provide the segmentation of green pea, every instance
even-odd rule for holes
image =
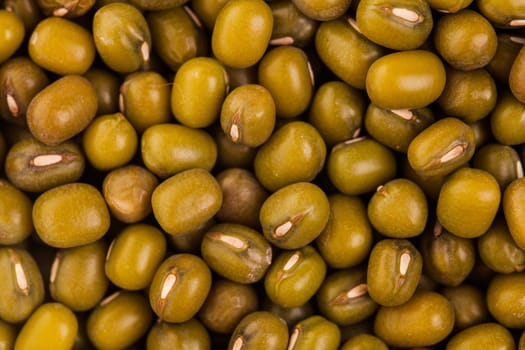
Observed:
[[[461,285],[453,287],[446,287],[440,292],[450,301],[454,308],[455,312],[455,320],[454,325],[455,329],[461,330],[489,320],[489,312],[486,303],[485,296],[485,292],[479,288],[470,284],[463,283]]]
[[[200,128],[209,126],[218,119],[220,113],[220,109],[228,90],[228,81],[227,74],[223,66],[215,59],[208,57],[197,57],[188,60],[178,69],[173,81],[171,96],[171,109],[175,117],[180,123],[189,127]]]
[[[112,242],[105,257],[104,271],[108,279],[113,283],[119,287],[128,290],[138,290],[145,289],[150,283],[158,267],[165,257],[167,246],[166,238],[162,232],[154,226],[148,224],[140,223],[127,226],[119,232]]]
[[[381,108],[370,102],[364,116],[364,125],[367,131],[374,139],[396,151],[406,153],[410,143],[417,135],[429,126],[435,121],[432,111],[428,108],[414,109],[407,109],[393,110]]]
[[[404,50],[415,49],[421,46],[429,36],[433,27],[433,22],[431,10],[426,0],[416,0],[404,1],[400,3],[393,1],[387,2],[375,0],[362,0],[357,7],[356,16],[357,23],[362,33],[369,39],[378,44],[391,49],[398,50]]]
[[[367,73],[371,65],[379,58],[387,53],[386,49],[374,43],[361,34],[354,20],[350,19],[340,18],[324,22],[320,24],[315,37],[315,47],[318,54],[323,63],[338,77],[345,82],[355,88],[364,90],[366,86],[366,79]]]
[[[164,63],[166,63],[172,71],[177,71],[183,63],[192,58],[200,56],[207,56],[209,49],[209,39],[196,16],[188,6],[177,6],[148,13],[146,17],[148,24],[150,28],[153,42],[153,50],[157,53]]]
[[[348,195],[359,195],[373,191],[380,185],[394,178],[397,171],[397,167],[394,153],[390,149],[371,138],[365,137],[359,137],[338,144],[333,147],[328,157],[327,164],[327,170],[328,176],[333,185],[342,193]]]
[[[523,300],[521,292],[525,285],[525,275],[522,273],[512,273],[510,274],[496,274],[490,281],[486,293],[486,300],[488,307],[490,313],[498,323],[507,328],[523,328],[525,324],[525,300]]]
[[[112,215],[117,219],[125,223],[134,223],[146,218],[152,211],[151,196],[159,181],[154,174],[142,166],[131,164],[110,171],[104,178],[102,185],[102,192],[107,205]]]
[[[326,151],[326,147],[322,138],[318,131],[311,125],[302,121],[292,121],[284,125],[275,131],[266,143],[259,148],[255,157],[253,165],[256,177],[265,188],[271,191],[274,191],[284,186],[297,182],[313,180],[322,169],[325,161]]]
[[[151,200],[154,215],[163,230],[170,234],[174,235],[188,233],[194,231],[199,228],[215,215],[220,208],[222,203],[222,192],[215,178],[207,171],[203,169],[195,168],[178,173],[165,180],[156,187],[152,194]]]
[[[248,314],[258,310],[259,302],[256,288],[252,285],[238,283],[223,278],[214,281],[205,302],[198,313],[199,318],[206,327],[211,331],[226,334],[233,332],[235,328],[242,318]]]
[[[374,322],[374,328],[375,334],[381,338],[386,344],[392,347],[420,347],[431,346],[438,343],[450,334],[454,325],[454,309],[448,300],[443,296],[435,292],[427,291],[418,291],[405,303],[401,305],[393,307],[382,306],[376,315]]]
[[[366,76],[366,90],[372,102],[377,106],[388,109],[412,109],[425,107],[438,99],[444,89],[446,80],[446,72],[443,64],[438,56],[429,51],[419,50],[407,50],[388,54],[378,59],[371,64]]]
[[[110,218],[109,211],[102,195],[96,187],[86,183],[71,183],[52,188],[41,194],[34,202],[32,213],[33,222],[36,232],[42,241],[53,247],[65,248],[78,246],[90,243],[99,239],[108,231],[110,224]]]
[[[267,311],[256,311],[245,316],[239,323],[232,334],[228,346],[228,350],[239,350],[237,349],[250,350],[262,349],[271,350],[286,350],[288,342],[288,328],[284,320],[277,316]]]
[[[510,331],[498,323],[492,322],[488,323],[484,323],[467,328],[455,334],[447,343],[446,350],[453,350],[469,348],[482,348],[491,345],[489,346],[503,350],[516,349],[514,339]]]
[[[38,65],[54,73],[62,75],[71,74],[84,74],[91,66],[95,58],[95,45],[91,33],[79,24],[67,19],[55,17],[48,17],[38,23],[29,40],[28,50],[30,58]]]
[[[313,94],[314,79],[313,72],[305,52],[301,49],[293,46],[281,46],[270,49],[261,60],[258,66],[258,80],[261,85],[268,89],[275,103],[276,115],[282,118],[295,118],[306,110]]]
[[[315,240],[320,234],[326,225],[330,214],[329,201],[322,189],[316,185],[306,182],[299,182],[284,187],[275,192],[266,199],[261,207],[259,215],[261,225],[263,233],[267,240],[278,247],[285,249],[296,249],[304,246]]]
[[[150,126],[157,124],[166,123],[172,121],[172,117],[170,107],[170,88],[168,82],[163,76],[156,72],[150,71],[146,72],[137,72],[127,75],[120,87],[119,102],[119,108],[121,113],[123,113],[138,133],[141,133]]]
[[[149,299],[151,308],[160,319],[165,321],[178,323],[187,321],[195,316],[205,301],[212,285],[211,272],[206,262],[196,255],[184,253],[180,253],[171,256],[165,259],[158,268],[149,287]]]
[[[317,315],[314,315],[301,321],[295,325],[291,333],[288,348],[289,350],[298,349],[318,349],[335,350],[339,348],[341,335],[339,329],[336,324],[327,320],[321,316]]]
[[[286,308],[299,306],[302,305],[312,298],[321,285],[326,274],[326,265],[316,250],[311,246],[306,246],[294,251],[284,251],[278,255],[270,267],[265,277],[264,286],[267,296],[275,303]]]
[[[498,183],[490,173],[482,170],[470,168],[461,168],[456,171],[446,180],[441,189],[438,200],[436,210],[438,219],[442,226],[450,232],[458,236],[468,238],[478,237],[485,233],[491,225],[496,215],[499,208],[501,197],[501,193]]]
[[[376,312],[378,308],[378,304],[372,299],[368,293],[368,287],[366,281],[366,268],[361,266],[348,269],[336,270],[328,274],[316,295],[316,300],[320,313],[328,319],[340,326],[345,326],[357,324],[362,321],[366,320]]]
[[[490,115],[490,129],[495,139],[500,143],[506,145],[516,145],[525,142],[525,125],[523,120],[521,117],[525,112],[525,103],[520,102],[508,89],[505,89],[499,96],[497,103]]]
[[[273,26],[273,21],[272,12],[269,6],[263,0],[234,0],[226,3],[218,13],[211,35],[211,45],[214,56],[225,65],[236,68],[242,68],[254,65],[261,59],[267,47],[270,40]]]
[[[240,143],[252,147],[258,147],[267,141],[273,132],[275,124],[276,107],[271,93],[264,86],[257,84],[245,84],[236,88],[230,93],[226,97],[222,105],[220,116],[220,121],[221,127],[225,134],[235,143]]]
[[[349,139],[355,136],[360,132],[365,110],[365,105],[364,98],[361,92],[347,84],[341,81],[330,81],[321,85],[315,92],[309,108],[309,121],[319,132],[327,144],[331,146],[335,144]]]
[[[25,323],[17,337],[15,344],[15,349],[25,350],[40,348],[43,344],[48,347],[59,350],[66,350],[72,348],[78,332],[78,322],[74,313],[67,307],[59,303],[50,302],[39,306]]]
[[[44,289],[42,276],[36,262],[27,250],[19,248],[0,247],[0,277],[4,286],[0,291],[0,316],[2,320],[11,323],[18,323],[27,320],[35,309],[44,302]]]
[[[315,241],[320,254],[328,265],[333,268],[347,268],[356,266],[365,260],[369,253],[372,245],[372,229],[366,213],[366,208],[363,200],[356,196],[348,196],[341,194],[333,194],[328,197],[330,210],[330,215],[327,224]]]
[[[0,67],[0,116],[4,119],[22,126],[27,126],[26,116],[28,105],[36,94],[49,84],[49,80],[44,70],[37,65],[31,60],[25,57],[15,57],[3,63]]]
[[[3,25],[0,29],[0,63],[2,63],[10,58],[17,50],[21,45],[26,33],[24,23],[20,17],[16,14],[5,9],[0,9],[0,21]]]
[[[49,286],[51,296],[54,300],[62,303],[74,311],[86,311],[95,307],[103,298],[109,285],[109,281],[104,272],[104,263],[108,245],[104,240],[99,240],[92,243],[77,247],[59,249],[57,253],[52,265]]]
[[[145,166],[156,175],[162,178],[166,178],[182,171],[194,168],[201,168],[210,171],[216,163],[217,151],[216,145],[212,137],[202,130],[192,128],[182,125],[164,123],[151,126],[143,133],[141,140],[141,153]]]
[[[518,178],[510,183],[504,191],[502,200],[504,216],[511,235],[513,239],[519,248],[525,249],[525,226],[522,219],[522,214],[524,210],[525,202],[525,178]]]
[[[146,344],[147,349],[154,350],[184,349],[205,350],[211,350],[211,344],[210,337],[206,328],[196,319],[192,319],[182,323],[170,323],[162,321],[157,322],[152,326],[147,335]]]
[[[375,229],[385,236],[396,238],[407,238],[416,236],[423,232],[427,222],[428,212],[428,204],[424,193],[417,184],[409,180],[400,178],[392,180],[383,185],[379,186],[368,203],[367,212],[370,222]]]
[[[0,244],[5,245],[17,244],[28,238],[33,231],[32,218],[32,213],[33,201],[24,193],[7,180],[0,179]]]
[[[408,161],[415,172],[425,176],[432,176],[445,175],[449,174],[458,168],[466,164],[472,157],[476,147],[472,128],[463,122],[456,118],[446,117],[435,122],[416,136],[409,145],[407,152]]]
[[[211,269],[220,275],[232,281],[240,283],[254,283],[260,280],[266,272],[272,261],[272,248],[268,242],[262,237],[260,233],[243,225],[233,224],[219,224],[212,227],[203,237],[201,247],[201,255]]]
[[[497,46],[497,38],[495,30],[487,19],[479,13],[466,8],[454,13],[444,14],[436,23],[434,31],[434,44],[437,51],[446,62],[450,64],[453,68],[461,70],[472,70],[486,66],[495,55]]]
[[[49,85],[39,92],[31,101],[28,107],[27,114],[27,121],[29,129],[35,138],[48,145],[56,145],[71,138],[81,132],[91,121],[95,116],[98,107],[96,91],[93,86],[87,79],[77,75],[65,75]],[[57,103],[58,96],[60,103]]]
[[[429,231],[423,235],[420,245],[421,253],[423,257],[423,264],[424,272],[433,280],[446,286],[458,286],[466,279],[471,272],[475,264],[476,254],[474,243],[471,239],[459,237],[446,231],[438,224],[434,229],[433,232]]]
[[[134,156],[138,147],[138,137],[134,128],[124,115],[119,112],[114,114],[104,115],[96,117],[83,132],[82,143],[87,159],[93,167],[99,170],[110,170],[127,164]]]
[[[145,297],[140,292],[118,291],[103,299],[89,314],[86,325],[88,338],[95,347],[102,350],[119,349],[127,348],[134,344],[146,334],[152,322],[152,312]]]
[[[292,1],[274,1],[269,3],[272,12],[274,23],[270,44],[279,44],[292,45],[299,47],[305,47],[311,44],[315,35],[315,32],[318,26],[318,22],[304,14]]]
[[[130,4],[126,3],[111,3],[99,8],[93,16],[93,36],[97,52],[107,66],[113,70],[120,73],[130,73],[138,70],[150,62],[151,46],[151,34],[146,20],[143,15],[137,8]]]
[[[419,282],[422,270],[423,263],[421,254],[411,242],[405,239],[383,239],[374,245],[370,253],[367,269],[367,279],[368,293],[373,300],[381,305],[391,307],[401,305],[411,299],[415,292]]]

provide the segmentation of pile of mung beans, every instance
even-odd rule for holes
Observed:
[[[0,350],[88,349],[371,350],[395,349],[498,350],[525,349],[525,181],[522,163],[525,157],[525,0],[2,0],[0,12]]]

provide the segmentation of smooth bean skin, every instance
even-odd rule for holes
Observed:
[[[2,27],[0,27],[0,63],[2,63],[11,57],[21,45],[25,35],[25,28],[22,19],[15,14],[4,9],[0,10],[0,22],[2,22]]]
[[[525,284],[525,274],[521,272],[508,274],[497,274],[489,283],[486,295],[486,300],[490,314],[495,318],[498,323],[505,327],[513,329],[525,327],[525,302],[520,296],[520,292]]]
[[[519,178],[510,183],[505,190],[502,201],[503,205],[503,212],[512,238],[521,249],[525,249],[525,226],[520,218],[521,218],[525,209],[525,178]]]
[[[467,328],[455,334],[447,343],[446,350],[469,349],[479,348],[508,350],[515,349],[516,347],[515,341],[510,331],[497,323],[491,322],[489,323],[484,323]]]

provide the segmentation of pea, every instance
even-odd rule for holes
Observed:
[[[2,320],[11,323],[18,323],[27,320],[35,309],[44,302],[44,291],[43,280],[39,268],[31,254],[27,250],[19,248],[4,247],[0,247],[0,277],[3,282],[4,288],[0,288],[0,316]]]
[[[446,117],[435,122],[416,136],[409,145],[407,152],[408,161],[415,172],[424,176],[430,176],[447,175],[468,162],[474,154],[475,146],[474,134],[472,128],[468,125],[456,118]]]
[[[453,305],[455,312],[455,320],[454,325],[455,329],[460,330],[485,322],[489,321],[489,312],[486,303],[484,291],[477,287],[466,283],[460,285],[455,287],[447,287],[440,291],[451,303]]]
[[[397,166],[393,151],[371,138],[365,137],[358,137],[338,144],[333,147],[328,157],[327,164],[327,174],[332,184],[341,192],[347,195],[360,195],[374,191],[378,186],[392,179],[395,175],[397,171]]]
[[[326,265],[317,251],[312,246],[306,246],[294,251],[284,251],[278,256],[270,267],[265,277],[264,286],[267,296],[275,303],[285,308],[300,306],[310,300],[320,287],[326,274]]]
[[[254,170],[256,176],[260,183],[268,190],[273,191],[285,186],[296,182],[309,181],[313,180],[322,169],[324,164],[326,152],[326,146],[319,132],[311,125],[302,121],[293,121],[284,125],[275,131],[267,142],[259,148],[253,162]]]
[[[257,84],[246,84],[236,88],[230,93],[226,97],[222,105],[220,116],[220,121],[221,127],[225,134],[235,143],[240,143],[252,147],[258,147],[267,141],[271,135],[275,126],[276,114],[276,108],[274,100],[271,93],[264,86]]]
[[[438,219],[442,226],[450,232],[458,236],[468,238],[472,238],[481,236],[488,230],[496,215],[500,204],[501,197],[501,193],[497,182],[492,175],[482,170],[469,168],[461,168],[453,173],[445,182],[442,187],[439,196],[436,210]]]
[[[286,349],[288,342],[288,329],[286,323],[281,318],[266,311],[256,311],[245,316],[238,324],[230,338],[228,346],[228,350],[246,349],[246,350],[263,348],[269,350],[282,350]]]
[[[120,111],[128,120],[139,134],[152,125],[170,122],[172,118],[170,106],[170,89],[167,80],[157,72],[150,71],[148,72],[137,72],[127,75],[120,87],[119,100],[119,107]]]
[[[407,238],[416,236],[423,232],[427,222],[428,212],[428,205],[424,193],[418,185],[411,181],[406,179],[394,179],[378,187],[368,203],[367,212],[370,222],[375,229],[386,236],[396,238]]]
[[[348,196],[340,194],[333,194],[328,197],[330,210],[330,215],[327,224],[315,241],[320,254],[328,265],[333,268],[347,268],[356,266],[365,260],[369,253],[372,246],[372,229],[366,212],[366,208],[364,202],[360,197],[354,196]]]
[[[372,299],[368,293],[368,287],[366,281],[366,269],[361,266],[348,269],[337,270],[329,273],[323,282],[316,296],[317,303],[320,313],[328,319],[340,326],[344,326],[353,325],[365,320],[375,313],[378,308],[378,304]]]
[[[122,349],[131,346],[147,333],[152,321],[152,312],[145,297],[140,292],[121,291],[117,291],[101,301],[97,307],[90,311],[86,324],[88,337],[92,344],[98,349]]]
[[[107,243],[101,240],[77,247],[59,249],[51,267],[51,273],[49,283],[50,294],[53,299],[64,304],[74,311],[85,311],[94,308],[103,298],[109,285],[109,281],[104,272],[104,260],[107,249]]]
[[[263,0],[234,0],[226,3],[218,13],[211,35],[211,45],[214,56],[225,65],[236,68],[242,68],[254,65],[261,59],[270,40],[273,26],[273,19],[270,7]]]
[[[16,349],[34,349],[40,347],[44,344],[58,350],[72,349],[78,330],[78,322],[74,313],[67,307],[59,303],[45,303],[37,308],[23,326],[16,339],[15,346]]]
[[[180,123],[189,127],[197,128],[201,128],[209,126],[218,119],[220,113],[220,109],[228,90],[228,80],[226,71],[220,62],[215,59],[207,57],[196,57],[185,62],[177,71],[174,78],[171,96],[171,109],[175,117]]]
[[[174,348],[186,349],[205,350],[211,349],[210,337],[206,328],[196,319],[188,320],[190,321],[175,324],[162,321],[156,322],[150,329],[147,336],[146,343],[147,349],[156,350],[166,350]]]
[[[104,269],[105,274],[110,281],[119,287],[128,290],[139,290],[144,289],[150,284],[156,270],[165,257],[167,246],[166,238],[162,232],[154,226],[148,224],[140,223],[127,226],[119,232],[112,242],[105,257]]]
[[[92,28],[94,41],[97,52],[107,66],[113,70],[120,73],[130,73],[138,70],[150,62],[151,46],[151,34],[146,20],[140,11],[132,5],[127,3],[111,3],[99,8],[93,16]]]
[[[367,72],[372,64],[379,58],[387,53],[386,49],[374,43],[361,34],[359,29],[354,20],[342,18],[338,18],[333,20],[324,22],[320,24],[315,37],[315,48],[321,60],[335,75],[348,84],[358,89],[365,89]]]
[[[78,134],[88,126],[95,116],[98,107],[97,100],[97,94],[92,84],[84,77],[77,75],[65,75],[44,88],[32,99],[28,107],[27,114],[27,122],[29,129],[34,137],[43,143],[49,145],[56,145],[69,139]]]
[[[420,347],[431,346],[438,343],[449,335],[453,329],[454,321],[454,309],[448,300],[443,296],[435,292],[427,291],[418,291],[405,303],[401,305],[393,307],[381,306],[374,320],[374,328],[375,334],[381,338],[387,345],[394,347]]]
[[[336,324],[333,323],[318,315],[314,315],[301,321],[295,325],[291,333],[289,342],[288,349],[317,349],[322,348],[328,350],[335,350],[339,348],[340,342],[340,331]]]
[[[115,169],[107,173],[102,184],[102,192],[111,214],[117,219],[125,223],[134,223],[146,218],[152,211],[151,196],[159,181],[154,174],[149,171],[144,167],[138,165],[130,164],[125,166]]]
[[[211,271],[205,262],[199,257],[192,254],[180,253],[167,257],[157,269],[155,273],[149,289],[149,300],[151,308],[159,318],[168,322],[185,322],[195,316],[203,304],[210,290],[212,282],[211,277]]]
[[[444,66],[438,56],[428,51],[420,50],[406,50],[385,55],[372,63],[366,75],[366,90],[372,102],[380,107],[388,109],[412,109],[425,107],[438,99],[444,89],[446,80],[446,74]]]
[[[151,200],[154,215],[163,230],[170,234],[174,235],[188,233],[194,231],[203,225],[217,213],[222,203],[222,193],[216,179],[207,171],[203,169],[195,168],[179,173],[165,180],[156,187],[152,194]]]
[[[525,323],[525,312],[524,314],[525,303],[521,296],[520,291],[525,284],[525,275],[522,273],[513,273],[509,274],[497,274],[490,280],[486,294],[486,300],[490,314],[494,317],[497,322],[503,326],[509,328],[522,328]]]
[[[349,139],[355,136],[360,132],[365,112],[365,103],[364,98],[361,92],[347,84],[341,81],[330,81],[321,85],[314,93],[308,113],[308,120],[319,132],[323,138],[326,144],[331,146],[335,144]]]
[[[257,311],[259,304],[259,300],[256,289],[253,285],[237,283],[223,278],[214,281],[205,302],[198,313],[199,318],[208,329],[214,332],[228,334],[232,332],[243,317],[250,313]]]
[[[26,32],[24,24],[21,18],[15,14],[4,9],[0,9],[0,21],[3,25],[0,28],[0,63],[2,63],[11,57],[21,45]]]
[[[94,186],[84,183],[71,183],[52,188],[43,193],[35,200],[32,211],[33,222],[36,232],[43,242],[54,247],[65,248],[78,246],[90,243],[99,239],[108,231],[110,224],[109,211],[101,193]]]
[[[290,46],[281,46],[273,48],[267,52],[261,60],[258,66],[258,80],[262,86],[268,89],[275,103],[276,115],[282,118],[295,118],[306,110],[310,102],[313,93],[314,77],[311,67],[305,52],[296,47]]]
[[[434,32],[434,44],[437,51],[443,59],[453,67],[460,70],[472,70],[486,66],[495,55],[497,46],[497,37],[494,29],[486,18],[479,13],[466,8],[454,13],[446,14],[438,20]]]
[[[368,292],[371,298],[379,304],[392,307],[400,305],[411,299],[415,292],[422,272],[422,258],[421,254],[411,242],[405,239],[383,239],[374,245],[370,253],[367,270],[367,280]]]
[[[286,249],[295,249],[300,248],[310,243],[318,237],[326,225],[328,221],[330,213],[329,202],[324,192],[317,186],[311,183],[305,182],[299,182],[284,187],[270,195],[264,202],[260,210],[259,217],[264,235],[268,241],[281,248]]]
[[[26,118],[27,108],[33,97],[50,82],[44,70],[37,65],[31,60],[25,57],[15,57],[4,62],[0,68],[0,114],[3,119],[23,126],[27,126]]]
[[[32,218],[32,210],[33,202],[25,193],[21,191],[11,183],[3,179],[0,179],[0,244],[5,245],[17,244],[28,238],[33,231]]]
[[[356,14],[356,21],[362,33],[369,39],[378,44],[394,50],[404,50],[415,49],[421,46],[429,36],[433,26],[433,21],[431,11],[427,2],[422,0],[412,0],[399,3],[395,1],[385,2],[374,0],[359,1]]]
[[[61,75],[72,74],[84,74],[91,66],[95,58],[95,45],[91,33],[83,27],[78,24],[67,19],[54,17],[49,17],[39,22],[30,37],[28,47],[29,55],[34,62],[40,66],[50,71]]]

